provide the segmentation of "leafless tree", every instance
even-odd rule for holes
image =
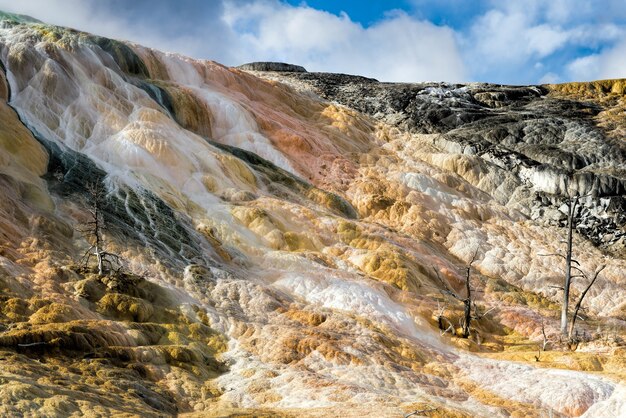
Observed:
[[[568,317],[571,281],[574,276],[572,276],[572,270],[576,270],[582,273],[579,262],[573,258],[573,240],[574,218],[579,201],[579,196],[568,197],[567,204],[567,231],[566,250],[565,255],[559,253],[547,254],[539,254],[542,256],[554,256],[559,257],[565,260],[565,274],[563,287],[557,287],[563,290],[563,297],[561,307],[560,329],[563,336],[568,336],[568,325],[569,321]]]
[[[441,331],[441,336],[449,331],[453,334],[454,332],[454,326],[450,321],[445,315],[445,311],[447,307],[447,303],[442,306],[441,307],[438,301],[438,307],[437,318],[438,326]]]
[[[118,271],[121,267],[120,257],[113,253],[106,251],[105,246],[104,234],[106,227],[102,210],[103,203],[106,196],[106,191],[99,181],[87,184],[86,188],[88,195],[87,207],[90,219],[76,229],[83,234],[91,246],[86,251],[81,259],[80,265],[88,266],[92,257],[96,258],[98,269],[98,274],[103,275],[106,270],[111,271],[116,265]]]
[[[545,326],[543,317],[542,316],[541,323],[541,328],[543,340],[542,347],[542,351],[545,351],[549,342],[549,340],[546,334],[545,330]]]
[[[572,317],[571,323],[568,319],[570,292],[571,283],[573,278],[579,277],[588,278],[586,274],[580,269],[580,264],[572,257],[573,253],[573,235],[576,211],[582,197],[593,197],[597,195],[597,190],[592,190],[589,194],[581,195],[573,188],[573,173],[570,172],[569,186],[567,192],[568,196],[566,201],[567,209],[567,245],[565,255],[561,254],[550,254],[548,255],[559,256],[565,260],[565,273],[564,284],[562,288],[563,292],[563,298],[561,306],[561,314],[560,329],[562,336],[567,337],[571,340],[576,318],[576,314]],[[589,286],[583,293],[580,303],[597,278],[597,276],[604,266],[600,270],[596,272]],[[572,274],[574,270],[580,274]]]
[[[568,208],[567,238],[566,261],[565,273],[564,290],[561,314],[561,332],[564,336],[567,332],[569,300],[569,294],[572,276],[571,274],[572,268],[572,246],[573,234],[574,216],[578,201],[578,196],[574,197],[569,199]]]
[[[595,282],[598,276],[605,266],[601,266],[595,273],[588,286],[582,293],[578,302],[575,307],[575,311],[570,321],[569,314],[570,291],[572,279],[577,278],[588,278],[587,274],[582,270],[579,262],[573,258],[573,240],[574,218],[579,201],[579,196],[568,197],[567,204],[567,231],[566,250],[565,255],[559,253],[549,254],[539,254],[543,256],[554,256],[559,257],[565,260],[565,275],[563,287],[557,286],[550,286],[563,290],[563,298],[561,308],[560,330],[562,335],[567,338],[571,342],[574,336],[575,323],[582,303],[584,298],[591,287]]]
[[[437,410],[437,408],[431,407],[429,406],[427,409],[417,410],[410,413],[404,415],[404,418],[412,417],[412,416],[416,417],[421,416],[426,413],[433,412]]]
[[[471,321],[480,319],[486,315],[491,309],[482,314],[479,314],[477,306],[472,298],[471,277],[472,266],[476,259],[478,252],[477,248],[466,267],[465,282],[465,290],[466,296],[463,297],[451,289],[440,276],[438,270],[434,268],[435,273],[438,280],[442,286],[441,292],[450,296],[464,304],[464,313],[460,323],[462,336],[464,338],[468,338],[470,334]],[[438,320],[440,329],[447,331],[448,328],[444,328],[443,311],[440,310]]]
[[[546,351],[547,345],[548,347],[549,340],[546,333],[545,328],[544,318],[542,316],[541,319],[541,329],[543,340],[541,347],[539,345],[537,348],[538,353],[535,357],[535,361],[539,362],[540,361],[541,353],[542,351]]]
[[[589,290],[593,285],[597,279],[599,275],[606,267],[606,265],[603,265],[596,269],[593,277],[587,286],[581,294],[577,303],[575,306],[573,315],[572,317],[568,334],[568,339],[572,340],[574,333],[576,320],[583,301],[586,295]],[[583,272],[583,276],[587,277],[586,276]]]

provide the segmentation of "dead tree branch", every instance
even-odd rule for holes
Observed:
[[[568,336],[571,340],[574,332],[576,320],[583,301],[587,293],[593,285],[597,279],[599,275],[606,267],[606,265],[603,265],[596,270],[592,279],[588,285],[585,289],[581,294],[579,299],[575,307],[573,316],[571,322],[569,331]]]
[[[572,262],[579,264],[578,262],[572,259],[572,247],[573,239],[574,217],[575,212],[578,202],[578,196],[569,199],[568,206],[568,225],[566,257],[566,265],[563,300],[561,314],[561,333],[566,336],[568,318],[567,318],[569,303],[569,293],[571,282],[571,270]]]
[[[88,266],[92,257],[96,258],[98,269],[98,274],[102,275],[107,271],[119,271],[122,267],[121,258],[116,254],[106,251],[105,247],[104,232],[106,228],[102,208],[104,200],[106,196],[106,190],[100,182],[86,184],[87,195],[87,211],[91,218],[75,229],[83,234],[90,244],[90,246],[80,260],[80,264],[84,266]],[[117,269],[113,268],[117,265]]]
[[[412,416],[416,416],[429,412],[433,412],[437,410],[437,408],[429,407],[431,408],[421,410],[417,410],[415,411],[404,415],[404,418],[407,418]]]
[[[542,316],[541,324],[541,328],[543,339],[543,341],[542,350],[545,351],[549,341],[545,331],[545,326],[543,317]]]
[[[466,288],[466,298],[461,301],[464,303],[464,317],[462,325],[462,336],[467,339],[470,335],[470,329],[472,317],[471,313],[472,307],[472,300],[470,280],[472,264],[476,261],[476,258],[478,253],[478,249],[477,247],[471,259],[466,268],[466,278],[465,282]]]
[[[443,294],[446,294],[463,303],[464,307],[464,313],[463,318],[459,321],[459,325],[462,330],[461,334],[463,338],[468,338],[470,335],[470,328],[472,319],[479,319],[485,316],[491,309],[481,315],[478,314],[477,308],[472,298],[471,277],[471,271],[473,263],[475,262],[477,257],[479,248],[476,248],[472,257],[466,267],[465,282],[465,292],[467,296],[463,297],[451,289],[441,277],[437,269],[433,266],[435,274],[442,287],[439,291]],[[438,320],[440,329],[443,331],[445,326],[443,323]],[[451,321],[447,322],[451,325],[445,329],[444,334],[452,326]],[[472,305],[474,310],[474,317],[472,314]],[[439,317],[439,318],[443,317],[443,311]]]
[[[443,335],[449,331],[453,334],[454,330],[454,326],[453,325],[448,318],[445,317],[446,304],[441,308],[438,301],[438,307],[437,320],[439,328],[441,331],[441,335]],[[447,322],[447,327],[446,325]]]

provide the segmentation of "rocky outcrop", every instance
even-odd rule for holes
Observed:
[[[306,73],[307,71],[304,67],[297,65],[279,62],[254,62],[241,65],[235,68],[248,71],[273,72],[291,72]]]
[[[513,174],[515,180],[507,185],[507,189],[479,186],[502,202],[516,208],[530,218],[562,226],[562,216],[553,215],[569,195],[590,196],[583,200],[583,207],[577,215],[577,230],[594,242],[621,252],[626,251],[626,143],[605,128],[600,117],[619,105],[615,98],[623,97],[623,83],[598,83],[587,86],[508,86],[477,83],[469,84],[422,83],[414,84],[381,83],[360,77],[321,73],[266,75],[287,83],[301,90],[311,90],[325,99],[335,101],[369,115],[411,134],[434,134],[431,144],[443,152],[479,157],[484,163],[483,168],[496,175]],[[590,101],[589,90],[596,92],[596,98],[611,93],[614,100]]]

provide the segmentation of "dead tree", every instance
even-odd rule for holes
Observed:
[[[545,330],[545,326],[543,316],[541,319],[541,328],[543,340],[542,346],[542,350],[546,352],[546,348],[549,342],[549,340],[546,334]]]
[[[566,336],[567,333],[568,314],[569,302],[569,295],[572,276],[571,277],[572,265],[572,248],[574,217],[575,212],[578,201],[578,195],[573,198],[570,198],[568,203],[567,240],[567,246],[565,259],[566,263],[565,270],[564,291],[561,313],[561,333]]]
[[[106,270],[112,271],[116,265],[118,271],[121,267],[120,256],[105,250],[105,241],[103,235],[106,228],[102,208],[104,200],[106,196],[106,191],[100,182],[88,183],[86,187],[88,197],[87,206],[89,214],[89,220],[76,229],[83,234],[90,246],[84,254],[81,260],[80,264],[87,267],[92,257],[96,258],[99,275],[104,275]]]
[[[556,287],[563,290],[563,298],[561,308],[560,330],[562,335],[572,341],[574,328],[579,309],[582,302],[588,291],[596,280],[599,274],[605,267],[604,265],[596,271],[593,278],[586,289],[583,292],[575,308],[574,314],[570,322],[568,317],[569,307],[570,291],[572,279],[577,278],[589,278],[580,267],[580,263],[573,258],[573,241],[574,219],[580,197],[577,195],[568,198],[567,205],[567,232],[566,251],[565,255],[557,253],[555,254],[540,254],[543,256],[556,256],[565,259],[565,275],[563,287]],[[574,270],[579,274],[571,274]]]
[[[481,315],[478,314],[477,308],[472,298],[472,291],[470,282],[472,265],[476,260],[478,248],[474,253],[466,268],[465,283],[466,297],[461,296],[450,288],[443,280],[440,276],[438,271],[434,267],[435,274],[443,288],[441,292],[451,296],[455,299],[462,302],[464,306],[464,313],[460,325],[462,330],[461,332],[463,338],[468,338],[470,334],[471,321],[474,319],[478,320],[484,316],[488,311]],[[443,331],[443,322],[439,320],[439,326]],[[474,315],[472,315],[472,308],[474,311]],[[439,315],[443,315],[442,311]]]
[[[550,286],[563,290],[563,297],[561,307],[560,329],[563,336],[568,336],[568,325],[569,321],[568,317],[571,281],[575,276],[572,275],[572,270],[576,270],[582,273],[579,262],[573,258],[573,239],[574,217],[579,198],[577,195],[569,198],[567,202],[567,230],[566,251],[565,255],[560,253],[544,254],[538,254],[541,256],[554,256],[559,257],[565,260],[565,274],[563,287],[557,286]]]
[[[565,327],[566,331],[564,335],[570,343],[574,343],[575,337],[574,333],[575,329],[575,325],[583,300],[599,276],[599,274],[606,268],[606,264],[597,268],[592,278],[587,286],[581,294],[574,308],[574,311],[571,320],[567,320]],[[579,267],[570,264],[570,268],[578,272],[578,274],[569,276],[570,280],[574,278],[584,278],[588,279],[588,275]],[[566,285],[563,289],[559,286],[551,286],[563,290],[568,290]],[[578,264],[576,260],[570,258],[570,262]],[[549,254],[547,255],[562,256],[559,254]],[[563,324],[561,321],[561,333],[563,330]],[[545,333],[544,335],[544,346],[545,344]],[[566,305],[563,303],[562,307]],[[542,332],[543,330],[543,323],[542,325]]]
[[[426,413],[437,411],[437,408],[432,407],[431,408],[429,404],[427,409],[417,410],[410,413],[405,414],[404,417],[404,418],[408,418],[413,416],[418,417],[416,416],[421,416]]]
[[[570,325],[568,336],[570,342],[573,338],[575,327],[576,320],[583,301],[587,293],[593,285],[601,272],[606,268],[606,265],[603,265],[596,270],[593,277],[588,285],[581,294],[577,303],[575,306],[574,311]]]
[[[535,361],[540,362],[541,352],[545,352],[549,342],[549,340],[545,330],[545,324],[543,316],[541,318],[541,331],[543,339],[542,345],[540,347],[538,344],[537,349],[538,353],[535,357]]]
[[[443,335],[449,331],[454,335],[454,326],[450,321],[445,315],[445,311],[447,306],[445,303],[442,308],[438,303],[438,309],[437,318],[438,326],[441,331],[441,335]]]
[[[461,301],[464,303],[464,317],[462,325],[463,338],[468,338],[470,334],[470,328],[472,317],[472,299],[471,290],[470,279],[472,264],[475,262],[478,250],[477,248],[466,268],[466,278],[465,282],[466,292],[467,297]]]

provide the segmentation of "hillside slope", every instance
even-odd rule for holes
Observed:
[[[292,416],[396,416],[418,409],[436,408],[431,416],[581,416],[617,416],[626,412],[624,346],[626,312],[623,205],[624,153],[621,120],[585,110],[616,106],[594,94],[587,104],[556,97],[580,94],[555,86],[544,104],[547,87],[386,85],[361,80],[328,93],[334,76],[291,73],[279,77],[297,88],[214,63],[162,52],[0,13],[0,149],[0,186],[5,197],[0,204],[0,411],[1,415],[100,416],[167,416],[179,413],[229,417],[247,413]],[[558,204],[564,181],[560,169],[574,169],[579,192],[593,192],[584,205],[593,233],[575,238],[576,256],[584,272],[607,265],[585,302],[587,320],[579,330],[597,341],[580,345],[579,352],[550,351],[537,364],[533,358],[544,328],[556,349],[562,262],[542,255],[563,251]],[[90,245],[80,226],[89,221],[93,184],[106,188],[104,242],[123,259],[124,269],[104,275],[79,261]],[[475,324],[470,340],[440,334],[433,314],[444,305],[455,323],[463,307],[442,294],[443,281],[461,293],[467,265],[476,252],[471,278],[481,312],[490,312]],[[497,130],[553,132],[550,141],[541,134],[521,136],[527,146]],[[409,110],[418,105],[439,109],[430,117]],[[589,148],[580,147],[574,132],[588,132]],[[534,127],[525,125],[542,108],[546,118]],[[492,137],[511,145],[507,148],[485,146]],[[414,103],[395,112],[396,102],[407,97]],[[587,283],[577,279],[572,290],[578,295]],[[608,121],[597,129],[593,117]]]

